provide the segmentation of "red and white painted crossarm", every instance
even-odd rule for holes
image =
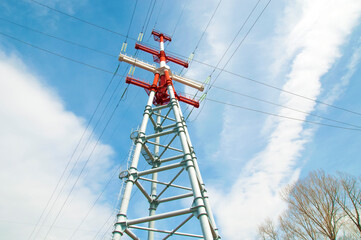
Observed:
[[[156,66],[150,64],[140,60],[138,60],[134,58],[121,53],[120,52],[118,60],[124,62],[128,63],[132,65],[134,65],[138,67],[151,72],[156,73]]]
[[[158,73],[161,75],[165,74],[164,73],[164,69],[167,67],[156,68],[155,66],[145,62],[121,53],[119,55],[119,61],[122,61],[130,64],[135,66],[153,73]],[[173,80],[188,86],[196,89],[200,91],[204,91],[204,86],[202,83],[180,76],[171,73],[170,69],[168,69],[169,74],[172,79]]]
[[[166,62],[170,61],[174,63],[178,64],[186,68],[188,68],[189,65],[188,62],[173,56],[166,55],[164,51],[160,51],[160,52],[150,47],[137,43],[136,42],[135,49],[136,49],[144,51],[149,53],[152,54],[155,62],[160,62],[162,57],[164,58]]]

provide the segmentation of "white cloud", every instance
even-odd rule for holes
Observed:
[[[354,74],[357,69],[357,65],[360,63],[361,55],[361,39],[359,39],[358,46],[354,50],[349,62],[346,67],[346,73],[341,77],[339,82],[331,89],[327,95],[325,102],[330,103],[332,103],[340,97],[343,93],[349,82],[351,78]],[[325,108],[325,105],[321,107]]]
[[[307,130],[301,122],[292,121],[284,119],[277,119],[273,130],[268,138],[267,146],[245,165],[229,192],[212,189],[211,195],[218,218],[218,223],[225,239],[254,239],[257,232],[257,226],[268,216],[275,218],[284,208],[283,203],[279,196],[279,192],[282,187],[298,178],[300,167],[297,161],[306,143],[312,140],[313,130]],[[320,79],[331,67],[335,60],[341,56],[340,48],[346,41],[353,28],[358,22],[361,10],[361,5],[359,1],[341,1],[337,0],[331,1],[322,0],[318,1],[309,0],[305,1],[289,2],[285,12],[285,16],[279,23],[278,29],[286,29],[277,37],[279,49],[278,53],[283,52],[283,58],[271,69],[276,72],[281,70],[275,68],[289,69],[287,80],[282,89],[305,95],[311,98],[317,98],[322,90]],[[280,101],[283,105],[309,112],[313,111],[316,103],[283,93],[280,96]],[[236,123],[227,118],[235,116],[231,114],[224,114],[223,121],[223,134],[220,139],[226,139],[230,143],[240,141],[240,133],[232,134],[232,129],[237,129],[237,125],[229,125]],[[221,146],[222,156],[232,156],[235,160],[238,155],[232,144],[227,147]],[[281,109],[278,114],[307,119],[307,114],[296,113],[287,109]]]
[[[65,109],[61,100],[54,91],[28,70],[20,60],[14,55],[10,56],[0,52],[0,114],[1,118],[0,135],[0,230],[2,239],[16,239],[20,236],[27,237],[32,230],[48,200],[69,158],[85,128],[84,120]],[[85,171],[60,217],[50,234],[48,239],[61,239],[68,238],[74,229],[90,208],[100,192],[100,188],[110,176],[109,168],[111,164],[112,149],[108,146],[100,143],[96,149]],[[91,213],[88,219],[79,231],[82,235],[77,235],[75,239],[91,239],[109,216],[111,209],[108,205],[97,204]],[[38,239],[42,238],[59,208],[70,190],[71,184],[67,184],[64,192],[60,195],[59,200],[44,227],[39,233]],[[70,182],[73,183],[80,169],[90,154],[91,149],[87,148],[81,158],[75,172],[70,178]],[[92,137],[89,145],[94,146],[96,140]],[[84,175],[91,176],[98,176],[85,179]]]

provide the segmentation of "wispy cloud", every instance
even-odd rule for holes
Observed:
[[[1,117],[0,136],[1,147],[0,152],[1,157],[0,162],[0,220],[1,238],[6,239],[17,239],[20,231],[22,236],[29,236],[49,198],[69,158],[85,128],[83,120],[65,109],[61,100],[53,89],[44,85],[40,78],[31,73],[15,55],[9,56],[0,51],[0,113]],[[97,197],[99,186],[103,184],[109,176],[107,172],[111,163],[112,149],[108,146],[100,143],[86,169],[86,175],[98,177],[84,179],[85,174],[81,178],[63,211],[58,221],[49,235],[50,239],[61,239],[68,238],[72,232],[86,214]],[[108,205],[97,204],[85,224],[80,229],[81,236],[77,234],[76,239],[90,239],[96,234],[92,229],[98,230],[104,223],[109,216],[111,210]],[[90,153],[90,148],[86,149],[80,160],[76,171],[70,176],[70,180],[61,194],[44,226],[40,232],[37,239],[43,238],[59,209],[69,192],[81,167],[85,162]],[[95,145],[95,139],[91,137],[90,146]],[[86,132],[89,136],[90,129]]]
[[[299,174],[300,168],[298,160],[306,143],[312,140],[313,130],[305,128],[304,123],[287,120],[275,119],[273,129],[267,137],[267,143],[263,150],[247,163],[235,181],[229,193],[213,189],[211,197],[216,197],[215,208],[224,238],[235,239],[235,235],[242,239],[254,239],[257,231],[257,226],[266,217],[276,217],[283,209],[283,203],[279,196],[280,189],[286,184],[296,180]],[[284,29],[277,38],[279,46],[284,52],[284,56],[280,64],[274,65],[280,68],[287,69],[287,80],[284,85],[283,89],[317,99],[322,89],[320,79],[331,67],[334,62],[342,55],[341,46],[346,42],[347,38],[358,21],[361,11],[361,5],[359,1],[318,1],[308,0],[306,1],[289,2],[282,19],[279,23],[278,29]],[[313,112],[316,103],[287,94],[282,92],[279,97],[279,102],[288,107],[296,108],[306,112]],[[239,135],[231,130],[239,128],[235,122],[228,118],[234,116],[231,114],[223,114],[224,130],[221,139],[228,139],[228,143],[235,143],[242,140]],[[278,114],[306,119],[309,114],[296,113],[288,109],[280,109]],[[232,156],[234,160],[238,157],[234,145],[220,149],[225,156]],[[274,72],[280,69],[273,69]]]
[[[351,78],[354,74],[357,69],[358,64],[360,63],[361,57],[361,39],[359,39],[358,44],[358,46],[354,48],[353,53],[346,67],[346,73],[341,77],[339,82],[329,91],[326,97],[325,102],[330,103],[332,103],[338,99],[343,93],[348,85]]]

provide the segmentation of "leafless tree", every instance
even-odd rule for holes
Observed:
[[[292,208],[294,209],[288,209],[286,213],[281,216],[279,220],[280,224],[280,228],[283,236],[283,239],[292,240],[316,240],[318,239],[318,235],[317,230],[312,223],[308,217],[304,215],[299,215],[298,211],[293,211],[296,209]]]
[[[340,185],[340,190],[335,197],[336,201],[350,221],[355,225],[361,235],[361,222],[360,218],[361,210],[361,179],[345,174],[340,173],[336,179]]]
[[[259,235],[262,240],[325,240],[323,239],[335,240],[352,240],[361,240],[361,178],[356,178],[349,175],[340,173],[336,176],[332,176],[321,171],[313,171],[308,176],[285,188],[281,195],[286,202],[288,206],[287,210],[280,217],[276,228],[274,223],[268,219],[259,228]]]
[[[338,237],[338,240],[360,240],[361,238],[361,234],[354,223],[346,217],[343,219],[343,223]]]
[[[260,239],[265,240],[277,240],[279,239],[278,234],[274,225],[271,219],[267,218],[264,223],[259,226],[258,229],[258,234],[260,238]]]
[[[288,205],[289,212],[292,220],[291,224],[297,224],[299,229],[305,232],[310,239],[316,239],[312,237],[318,237],[313,233],[317,233],[331,240],[335,240],[341,224],[340,220],[342,217],[342,213],[339,206],[336,201],[335,198],[339,190],[339,186],[334,178],[325,174],[323,171],[316,171],[310,173],[306,178],[297,182],[292,186],[289,187],[284,191],[283,196]]]

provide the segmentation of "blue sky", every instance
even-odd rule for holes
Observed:
[[[32,237],[43,238],[70,190],[71,197],[51,231],[48,240],[69,238],[86,214],[92,210],[77,232],[76,239],[101,239],[110,235],[112,222],[111,216],[120,186],[116,171],[120,164],[123,169],[131,142],[128,136],[140,123],[147,96],[142,89],[130,85],[124,99],[115,107],[125,89],[124,77],[118,76],[128,73],[127,63],[120,63],[117,76],[110,80],[118,65],[117,56],[126,38],[135,0],[113,1],[47,1],[47,5],[112,31],[107,31],[56,12],[33,2],[25,1],[1,1],[0,6],[0,34],[1,110],[0,233],[7,239],[15,239],[21,229],[23,236],[30,236],[66,165],[84,131],[85,135],[71,163],[79,161],[48,217],[38,232],[38,227]],[[220,70],[215,70],[210,80],[215,84],[208,93],[207,98],[270,113],[308,121],[351,128],[360,126],[361,109],[360,88],[361,27],[360,23],[361,5],[357,0],[333,0],[271,1],[245,39],[247,33],[268,1],[248,1],[222,0],[203,37],[185,76],[204,82],[218,63],[221,69],[230,60],[221,74],[216,78]],[[206,100],[201,103],[201,108],[193,112],[188,123],[202,173],[209,190],[219,228],[224,239],[255,239],[256,227],[267,217],[276,218],[285,208],[279,196],[279,190],[315,169],[323,169],[331,173],[342,171],[355,175],[361,171],[360,158],[360,131],[338,128],[277,117]],[[149,7],[155,1],[145,0],[138,3],[127,41],[127,54],[135,55],[134,40],[143,29],[145,43],[156,45],[149,33],[153,28],[173,36],[173,40],[165,49],[186,58],[193,52],[219,1],[170,1],[156,0],[148,25],[146,19]],[[20,25],[94,49],[104,54],[63,42],[19,26]],[[255,5],[255,10],[221,61],[219,61]],[[136,68],[134,76],[151,81],[152,75]],[[59,57],[15,40],[14,38],[63,56]],[[238,74],[278,88],[282,91],[228,73]],[[151,63],[152,57],[139,51],[136,56]],[[177,91],[193,94],[192,90],[176,84]],[[282,107],[251,99],[244,94],[287,107]],[[106,70],[102,71],[69,60],[69,58]],[[109,87],[93,118],[94,111],[109,83]],[[89,162],[78,181],[77,177],[88,158]],[[244,96],[222,90],[217,87],[236,91]],[[178,72],[182,69],[170,63],[170,67]],[[305,97],[300,97],[286,93],[288,91]],[[72,183],[76,182],[75,189],[71,190]],[[316,115],[333,120],[319,119]],[[303,98],[316,98],[317,102]]]

